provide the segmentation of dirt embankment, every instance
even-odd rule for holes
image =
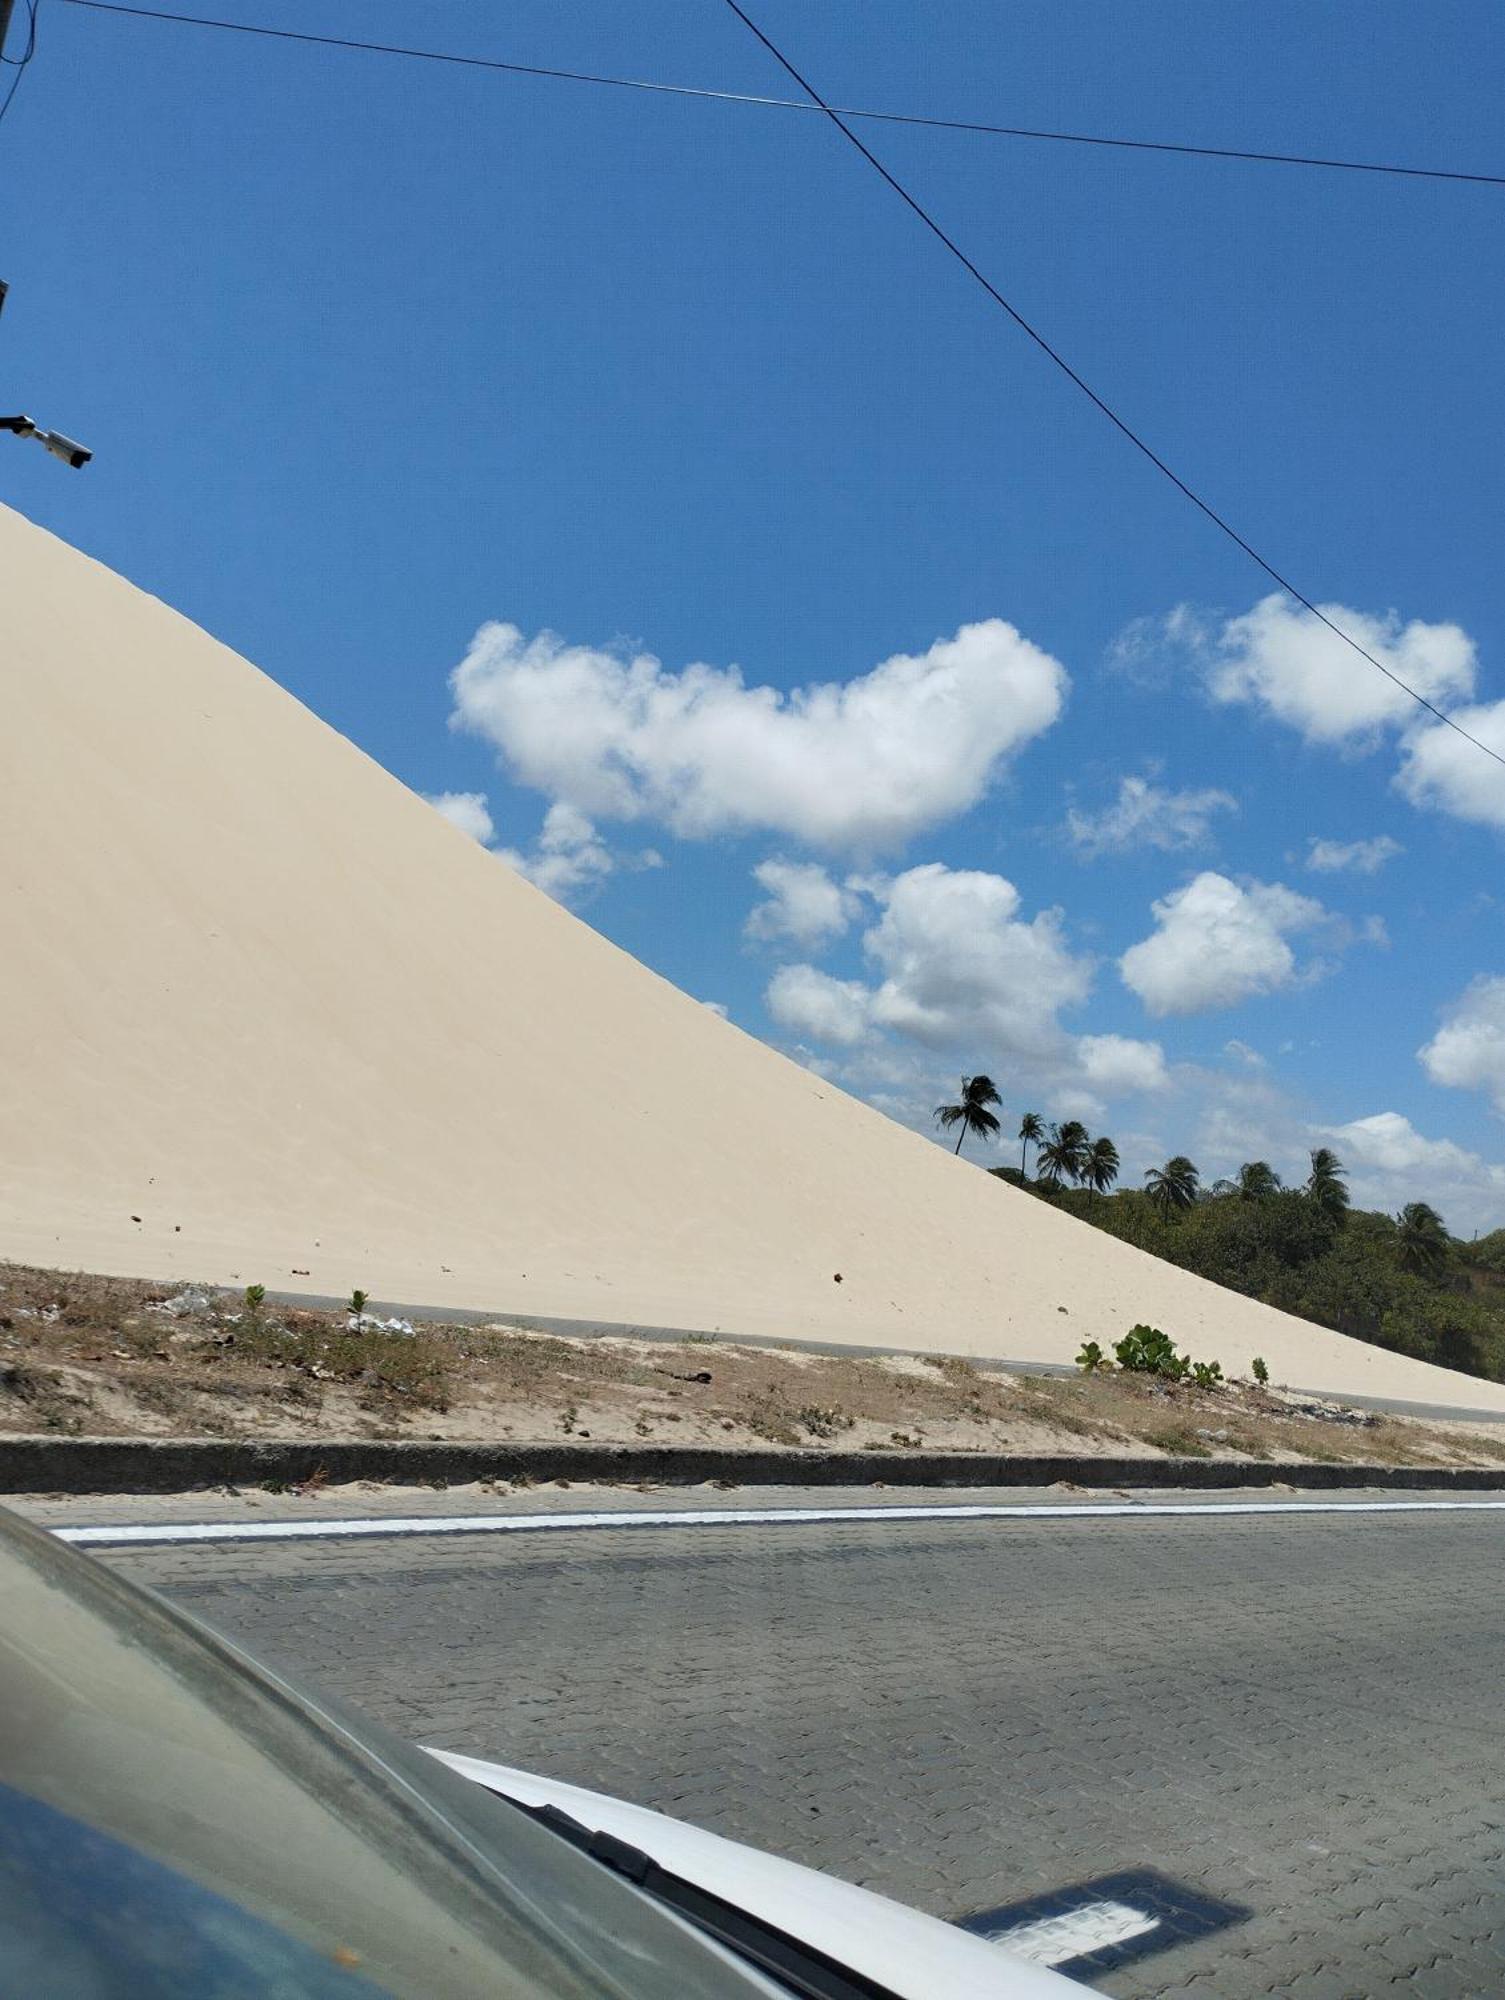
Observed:
[[[1486,1425],[1426,1423],[1353,1410],[1242,1382],[1204,1387],[1115,1374],[1079,1378],[1007,1375],[959,1357],[835,1356],[690,1336],[682,1342],[562,1337],[513,1326],[390,1322],[351,1312],[293,1310],[212,1288],[162,1286],[0,1264],[0,1434],[301,1439],[407,1437],[517,1443],[577,1440],[911,1451],[1194,1457],[1455,1466],[1505,1463],[1505,1431]]]

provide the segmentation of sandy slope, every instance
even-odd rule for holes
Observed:
[[[1263,1353],[1277,1379],[1317,1389],[1505,1408],[1505,1390],[1384,1353],[1264,1308],[1138,1253],[957,1161],[717,1018],[606,942],[474,844],[260,673],[180,616],[9,511],[0,509],[0,834],[7,907],[0,961],[0,1256],[135,1275],[189,1277],[526,1313],[1059,1360],[1144,1318],[1231,1371]]]

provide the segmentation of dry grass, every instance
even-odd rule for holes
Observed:
[[[923,1448],[1046,1455],[1155,1456],[1442,1465],[1505,1463],[1505,1434],[1475,1425],[1429,1425],[1297,1401],[1247,1383],[1199,1388],[1136,1376],[1014,1377],[962,1357],[834,1356],[690,1337],[679,1343],[541,1335],[512,1325],[420,1325],[410,1333],[351,1326],[345,1313],[289,1310],[208,1288],[184,1310],[180,1289],[0,1264],[0,1432],[334,1438],[402,1435],[512,1441],[559,1439],[911,1451]]]

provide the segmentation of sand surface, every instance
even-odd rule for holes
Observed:
[[[960,1162],[729,1025],[615,948],[485,852],[268,678],[182,617],[12,512],[0,508],[0,834],[6,917],[0,960],[0,1256],[45,1266],[377,1297],[451,1307],[1058,1362],[1145,1319],[1232,1374],[1262,1354],[1276,1378],[1304,1388],[1505,1410],[1505,1389],[1396,1356],[1278,1313],[1138,1252]]]

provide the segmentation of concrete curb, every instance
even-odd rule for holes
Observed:
[[[19,1437],[0,1439],[0,1492],[36,1494],[172,1493],[222,1486],[295,1485],[316,1476],[338,1483],[361,1480],[440,1487],[480,1480],[681,1485],[721,1481],[737,1486],[1044,1487],[1065,1481],[1083,1487],[1226,1489],[1280,1485],[1316,1490],[1348,1487],[1471,1490],[1505,1489],[1505,1467],[1438,1468],[1340,1463],[1232,1462],[1212,1459],[1025,1456],[926,1451],[835,1451],[820,1449],[734,1449],[582,1443],[492,1444],[408,1440],[288,1441]]]

